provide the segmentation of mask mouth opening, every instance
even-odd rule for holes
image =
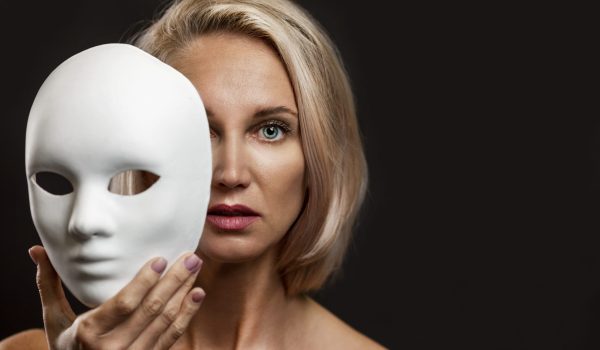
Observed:
[[[155,184],[161,177],[147,170],[131,169],[119,173],[112,177],[109,183],[108,188],[109,192],[126,196],[136,195],[147,190]]]
[[[43,171],[35,173],[32,177],[32,181],[45,191],[51,194],[60,196],[69,194],[69,193],[73,192],[73,186],[69,180],[65,177],[57,173],[49,171]]]

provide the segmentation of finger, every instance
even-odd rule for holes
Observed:
[[[175,320],[159,338],[156,344],[157,344],[155,348],[160,349],[169,349],[186,331],[192,318],[196,313],[205,297],[205,292],[200,288],[194,288],[186,297],[179,314]]]
[[[150,323],[157,318],[166,318],[169,324],[173,322],[175,316],[178,310],[169,309],[167,314],[163,311],[170,300],[174,298],[178,290],[185,287],[184,296],[193,284],[201,266],[202,262],[196,255],[190,253],[182,256],[169,270],[159,282],[144,299],[129,319],[123,324],[122,331],[134,336],[134,340]]]
[[[36,245],[29,249],[30,256],[37,266],[36,280],[43,309],[44,324],[49,335],[57,335],[72,324],[76,316],[68,302],[65,296],[60,279],[52,265],[45,250],[42,246]]]
[[[197,273],[190,276],[184,285],[181,286],[167,303],[163,310],[163,312],[153,320],[141,332],[141,333],[135,341],[130,347],[130,349],[149,349],[153,348],[161,334],[175,321],[182,308],[183,301],[195,282],[197,275]],[[132,324],[138,324],[144,321],[134,321],[132,316],[132,318],[126,322],[132,321]]]
[[[94,325],[98,334],[102,334],[110,330],[130,317],[133,312],[137,309],[143,299],[159,280],[162,273],[165,269],[167,265],[167,261],[163,258],[154,258],[146,263],[138,272],[134,278],[113,297],[93,311]]]

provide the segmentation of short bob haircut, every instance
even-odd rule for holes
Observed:
[[[175,0],[154,23],[134,37],[130,42],[167,63],[180,51],[204,33],[227,32],[246,35],[263,40],[277,52],[286,68],[294,91],[299,114],[300,135],[306,165],[305,180],[307,191],[302,211],[281,242],[277,267],[288,295],[295,295],[319,289],[340,265],[346,252],[356,218],[365,194],[367,182],[367,167],[357,121],[353,97],[347,75],[336,48],[324,31],[310,15],[292,2],[284,0]]]

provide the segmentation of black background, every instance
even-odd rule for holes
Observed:
[[[315,298],[355,328],[390,348],[533,349],[579,349],[600,347],[600,259],[597,236],[600,228],[592,219],[598,208],[600,149],[597,114],[582,111],[579,104],[566,99],[576,86],[563,79],[579,75],[576,65],[561,60],[567,51],[584,57],[587,44],[565,35],[567,14],[551,15],[543,9],[510,9],[449,5],[397,5],[400,9],[388,9],[385,4],[308,0],[299,2],[321,22],[338,45],[347,66],[356,96],[370,171],[370,188],[358,230],[342,275]],[[27,116],[36,91],[49,73],[67,57],[95,45],[123,40],[153,18],[163,1],[140,0],[91,2],[87,1],[1,2],[2,125],[0,129],[2,172],[1,190],[3,231],[0,235],[0,264],[3,278],[0,288],[0,339],[23,329],[43,326],[34,279],[35,269],[27,254],[28,247],[39,242],[30,217],[24,171],[24,139]]]

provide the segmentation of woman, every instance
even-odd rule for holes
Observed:
[[[137,38],[136,45],[171,65],[187,76],[202,96],[210,124],[213,155],[213,177],[207,221],[197,253],[184,256],[160,279],[163,265],[149,262],[119,294],[98,307],[79,316],[75,316],[63,295],[59,280],[42,247],[33,247],[29,252],[38,267],[38,283],[43,306],[46,331],[36,330],[19,333],[0,344],[6,348],[46,348],[46,338],[51,348],[162,349],[263,348],[278,349],[377,349],[382,347],[351,328],[308,297],[306,293],[320,288],[341,263],[366,186],[366,168],[349,83],[333,44],[309,16],[295,5],[285,0],[229,1],[182,0],[171,5],[160,19]]]

